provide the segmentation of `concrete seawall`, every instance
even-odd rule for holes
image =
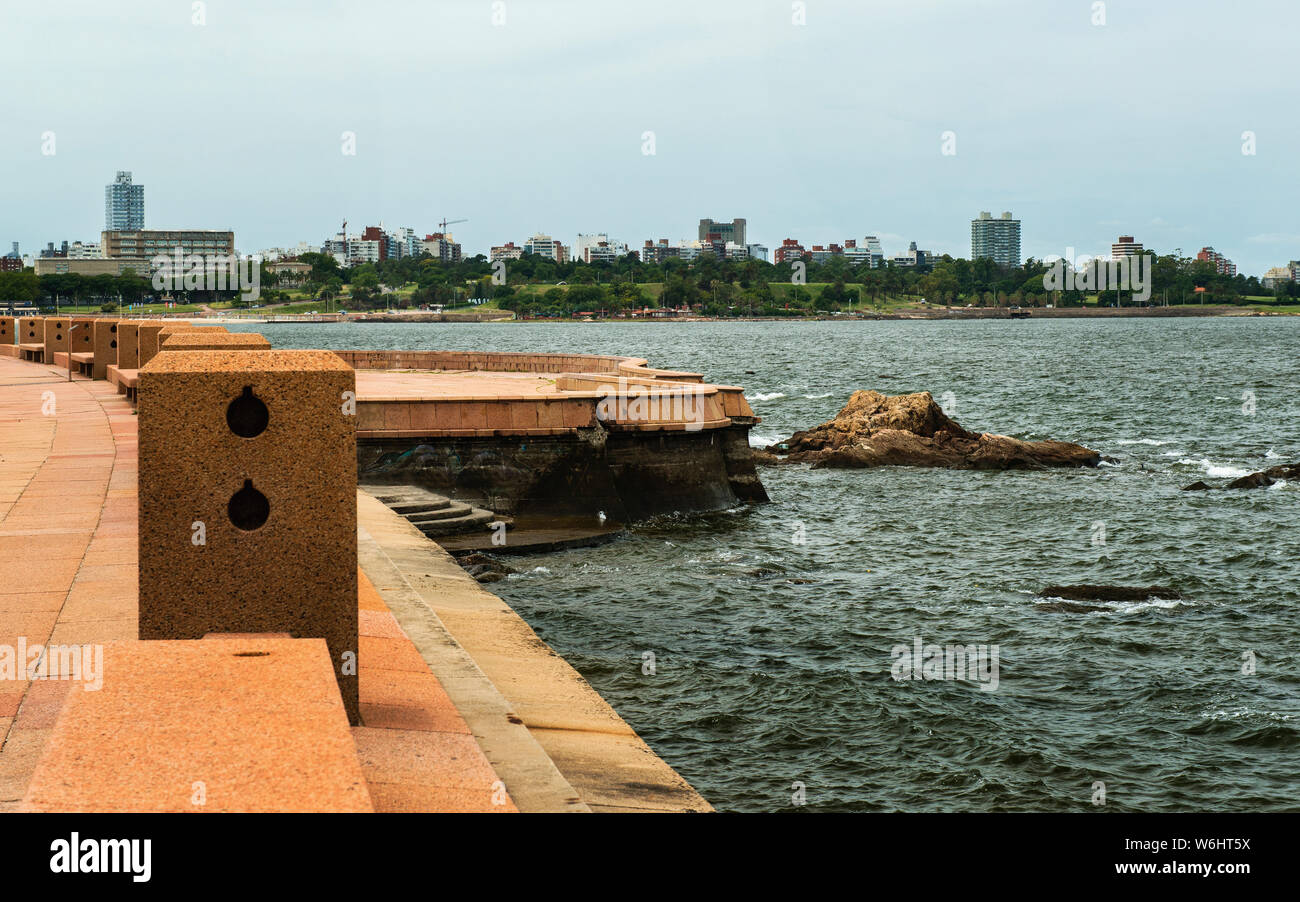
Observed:
[[[517,517],[594,517],[600,512],[621,523],[676,511],[711,511],[768,500],[749,451],[748,432],[759,421],[738,386],[710,384],[700,374],[650,368],[644,359],[618,356],[437,351],[338,351],[337,355],[357,369],[358,475],[363,483],[417,485]]]

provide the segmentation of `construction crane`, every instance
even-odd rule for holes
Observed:
[[[447,220],[445,217],[439,224],[441,230],[445,235],[448,225],[470,221],[466,219]]]

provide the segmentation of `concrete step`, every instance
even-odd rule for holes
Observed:
[[[433,511],[444,510],[457,503],[443,496],[436,496],[425,499],[403,499],[392,502],[386,502],[391,509],[398,513],[408,516]]]
[[[497,518],[493,512],[477,508],[473,508],[467,515],[455,518],[431,521],[414,524],[427,536],[432,537],[456,534],[473,530],[481,529]]]
[[[473,509],[470,505],[460,502],[451,501],[443,508],[428,510],[421,510],[417,512],[404,513],[407,519],[418,525],[422,523],[456,518],[468,515]]]

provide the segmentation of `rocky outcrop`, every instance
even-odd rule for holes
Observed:
[[[811,463],[814,468],[829,467],[856,468],[897,465],[967,469],[1022,469],[1095,466],[1103,459],[1098,452],[1073,443],[1058,441],[1025,441],[998,434],[969,432],[947,416],[928,391],[891,397],[875,391],[856,391],[833,421],[802,431],[754,456],[757,463]]]
[[[1300,463],[1277,466],[1232,480],[1222,487],[1226,489],[1241,489],[1267,487],[1283,481],[1300,481]],[[1183,487],[1183,491],[1208,490],[1214,488],[1202,481],[1198,481]]]

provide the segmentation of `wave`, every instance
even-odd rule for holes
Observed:
[[[757,401],[768,401],[786,397],[785,393],[777,392],[772,393],[756,393],[748,396],[750,400]]]
[[[1223,465],[1217,465],[1206,459],[1199,459],[1181,458],[1176,463],[1180,465],[1197,466],[1201,467],[1206,475],[1213,478],[1237,478],[1248,475],[1251,471],[1235,467]]]
[[[749,435],[749,443],[751,447],[764,448],[782,440],[785,436],[761,434],[752,432]]]
[[[1172,441],[1164,441],[1146,438],[1132,440],[1128,439],[1117,440],[1115,444],[1124,445],[1141,445],[1160,446],[1172,444]]]
[[[817,400],[828,398],[833,396],[833,391],[820,394],[803,394],[804,399]]]

